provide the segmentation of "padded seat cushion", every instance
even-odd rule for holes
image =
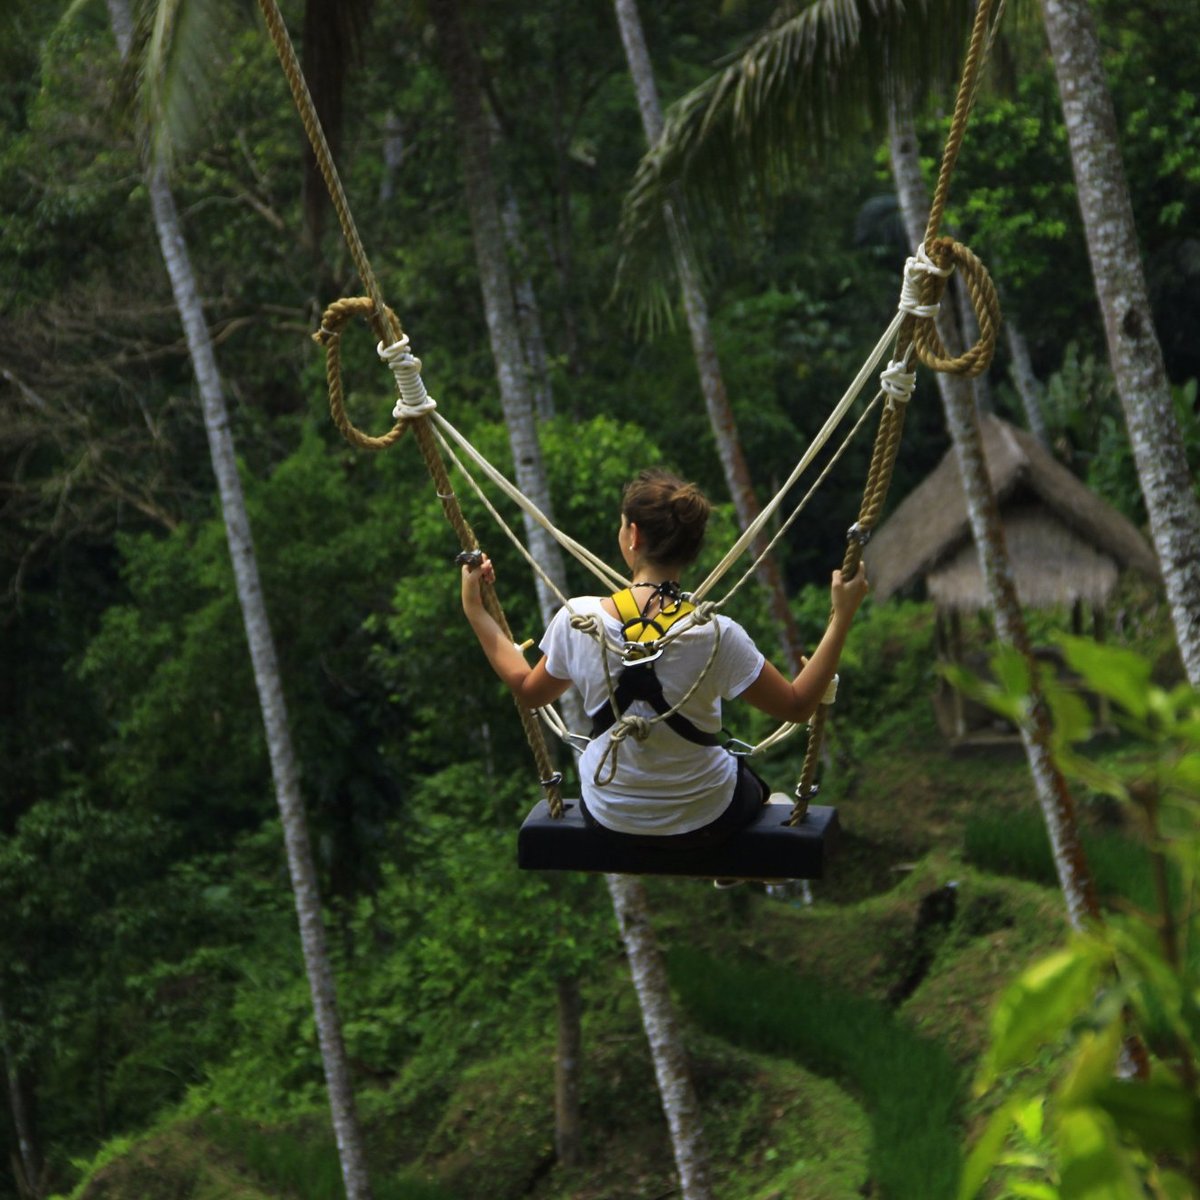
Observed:
[[[518,866],[524,869],[759,879],[821,879],[838,838],[839,826],[835,807],[812,805],[802,823],[794,827],[786,825],[792,803],[778,801],[766,803],[757,818],[728,841],[710,848],[680,850],[622,844],[618,837],[585,827],[578,800],[564,800],[565,816],[554,820],[544,799],[536,804],[523,824],[518,837]]]

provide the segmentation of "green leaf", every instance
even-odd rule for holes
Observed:
[[[1033,1181],[1010,1181],[1007,1185],[1010,1194],[1015,1197],[1028,1198],[1028,1200],[1060,1200],[1061,1194],[1057,1188],[1049,1183]]]
[[[1110,699],[1138,719],[1145,719],[1149,706],[1151,664],[1142,656],[1123,648],[1100,644],[1093,641],[1064,635],[1059,639],[1068,663],[1083,679],[1088,688]]]
[[[1121,1046],[1124,1029],[1124,1023],[1119,1013],[1105,1028],[1096,1033],[1087,1033],[1082,1036],[1074,1059],[1058,1091],[1058,1100],[1065,1109],[1093,1104],[1093,1096],[1111,1082]]]
[[[1144,1200],[1144,1192],[1125,1154],[1120,1147],[1116,1127],[1107,1115],[1087,1109],[1074,1109],[1063,1115],[1058,1123],[1059,1147],[1061,1166],[1061,1195],[1064,1200]]]
[[[957,1194],[957,1200],[972,1200],[979,1192],[995,1167],[1013,1124],[1016,1112],[1024,1106],[1020,1100],[1011,1100],[994,1112],[964,1163]],[[1041,1104],[1036,1098],[1032,1102]]]
[[[992,1018],[992,1040],[981,1069],[977,1090],[985,1090],[999,1072],[1024,1061],[1034,1048],[1060,1035],[1078,1015],[1090,1006],[1099,980],[1104,957],[1095,943],[1079,938],[1070,947],[1045,958],[1023,973],[1002,995]]]
[[[1195,1150],[1197,1110],[1195,1097],[1188,1094],[1173,1075],[1163,1068],[1149,1080],[1126,1080],[1110,1079],[1095,1093],[1094,1104],[1111,1118],[1124,1137],[1135,1141],[1148,1152],[1190,1153]]]

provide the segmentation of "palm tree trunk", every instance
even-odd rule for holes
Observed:
[[[41,1168],[30,1112],[30,1107],[26,1100],[27,1092],[20,1068],[13,1056],[7,1031],[7,1020],[4,1005],[0,1000],[0,1050],[3,1054],[10,1112],[17,1141],[17,1152],[15,1159],[24,1182],[24,1190],[19,1193],[32,1197],[40,1194]]]
[[[441,45],[460,137],[460,155],[486,320],[518,486],[553,521],[553,510],[537,431],[534,403],[514,298],[497,187],[491,164],[492,137],[483,107],[477,69],[455,0],[431,0],[429,8]],[[582,1034],[578,983],[573,977],[556,979],[558,1033],[556,1063],[556,1148],[563,1165],[576,1165],[581,1153],[581,1115],[579,1106]],[[565,588],[566,572],[560,547],[540,525],[524,517],[525,539],[536,561],[561,590]],[[535,582],[543,624],[548,624],[559,604],[554,594],[539,577]],[[563,698],[567,721],[574,728],[583,728],[582,708],[571,695]]]
[[[1104,73],[1093,16],[1086,0],[1042,0],[1042,8],[1060,93],[1095,286],[1103,316],[1111,366],[1123,410],[1184,667],[1191,685],[1200,687],[1200,507],[1188,469],[1178,422],[1173,408],[1160,345],[1155,332],[1120,149],[1115,116]]]
[[[970,380],[939,372],[937,376],[950,434],[963,483],[969,519],[999,639],[1022,653],[1031,666],[1032,727],[1021,731],[1034,785],[1044,816],[1069,917],[1075,929],[1099,917],[1099,906],[1080,840],[1073,798],[1049,751],[1051,733],[1047,708],[1037,685],[1037,671],[1014,584],[1004,539],[1003,527],[984,458],[977,411]],[[916,135],[910,109],[898,102],[889,112],[889,142],[894,176],[909,240],[915,247],[924,240],[929,203],[920,172]],[[939,314],[939,331],[951,354],[961,349],[957,330]]]
[[[1018,326],[1009,317],[1005,322],[1005,333],[1010,355],[1010,376],[1021,400],[1028,428],[1037,441],[1048,450],[1052,450],[1041,403],[1041,387],[1034,371],[1027,341]]]
[[[434,0],[428,5],[442,48],[459,131],[461,160],[486,320],[518,487],[545,513],[552,512],[513,292],[497,186],[492,167],[492,137],[482,103],[478,72],[462,24],[456,0]],[[535,558],[562,589],[566,583],[558,544],[537,524],[525,518],[526,541]],[[559,603],[540,578],[537,584],[540,611],[547,620]]]
[[[175,203],[162,164],[150,163],[145,172],[159,242],[185,334],[202,405],[206,430],[263,719],[274,785],[280,813],[303,950],[347,1200],[371,1200],[371,1190],[338,1013],[319,894],[276,653],[266,610],[221,379]],[[127,0],[107,0],[112,25],[123,59],[129,54],[133,34]]]
[[[732,498],[740,527],[745,529],[761,512],[737,431],[736,423],[725,387],[698,272],[676,214],[667,211],[668,224],[678,235],[674,238],[676,263],[691,341],[705,404],[726,483]],[[661,137],[663,126],[661,106],[635,0],[613,0],[648,145],[653,148]],[[785,658],[792,673],[799,669],[802,647],[776,558],[769,556],[760,564],[759,577],[767,592]],[[759,555],[769,539],[761,537],[754,544],[754,553]]]
[[[556,980],[556,1010],[557,1038],[555,1072],[555,1146],[557,1161],[564,1166],[576,1166],[582,1162],[582,1125],[579,1090],[582,1047],[582,1002],[577,976],[564,976]]]
[[[556,413],[550,379],[549,363],[541,319],[540,307],[529,270],[529,256],[522,230],[520,207],[515,193],[510,185],[506,190],[501,215],[514,276],[514,304],[520,330],[524,361],[536,415],[539,421],[551,420]]]
[[[708,1156],[701,1115],[660,952],[651,926],[645,890],[640,880],[630,876],[610,875],[606,878],[638,997],[679,1175],[683,1200],[711,1200],[712,1192],[708,1176]]]

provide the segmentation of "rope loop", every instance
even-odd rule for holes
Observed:
[[[391,369],[401,396],[392,413],[394,419],[401,420],[417,417],[436,408],[436,401],[428,395],[420,374],[422,363],[409,349],[409,337],[405,335],[387,347],[380,341],[376,347],[379,358]]]
[[[340,361],[340,339],[345,325],[357,315],[371,322],[378,314],[374,302],[369,296],[337,299],[327,307],[321,319],[321,326],[312,339],[324,348],[326,356],[326,371],[331,417],[347,441],[359,449],[370,450],[386,449],[399,440],[407,430],[407,425],[399,420],[388,433],[378,437],[367,434],[355,427],[346,413]],[[386,317],[389,323],[395,324],[395,315],[385,306]]]
[[[592,780],[597,786],[602,788],[611,784],[616,775],[620,745],[631,735],[636,741],[644,741],[650,734],[653,721],[644,717],[626,714],[619,717],[609,732],[607,744],[596,767]]]
[[[973,378],[986,371],[994,354],[1001,321],[1000,307],[996,288],[984,264],[966,245],[946,236],[934,240],[930,248],[930,257],[949,274],[951,269],[957,269],[965,284],[980,333],[979,340],[959,356],[951,358],[931,319],[917,319],[913,333],[913,344],[921,361],[932,370]],[[927,274],[923,298],[929,300],[931,285],[938,297],[945,286],[944,275]]]

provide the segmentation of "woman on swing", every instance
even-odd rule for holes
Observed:
[[[653,664],[667,702],[674,705],[701,676],[700,684],[678,713],[685,718],[683,736],[665,721],[655,723],[645,740],[625,739],[615,773],[602,770],[607,737],[593,736],[579,763],[584,821],[592,828],[658,848],[690,848],[722,842],[752,821],[770,791],[745,763],[714,742],[722,726],[721,699],[742,698],[777,720],[803,724],[813,715],[834,675],[851,621],[869,586],[861,568],[850,582],[833,572],[831,620],[820,643],[791,682],[768,662],[739,623],[718,614],[721,641],[710,666],[715,632],[708,622],[684,629]],[[635,624],[670,615],[680,602],[679,578],[701,549],[711,505],[699,489],[664,470],[644,470],[624,489],[618,543],[631,577]],[[568,609],[557,612],[540,644],[545,656],[532,667],[483,606],[481,584],[496,577],[486,555],[480,565],[462,567],[462,608],[494,670],[522,704],[534,710],[554,702],[573,684],[581,693],[586,712],[599,715],[612,706],[597,642],[571,628]],[[608,641],[623,642],[628,624],[613,597],[579,597],[570,601],[573,611],[602,620]],[[654,716],[650,703],[634,699],[627,714]],[[616,680],[623,664],[609,651],[611,676]]]

